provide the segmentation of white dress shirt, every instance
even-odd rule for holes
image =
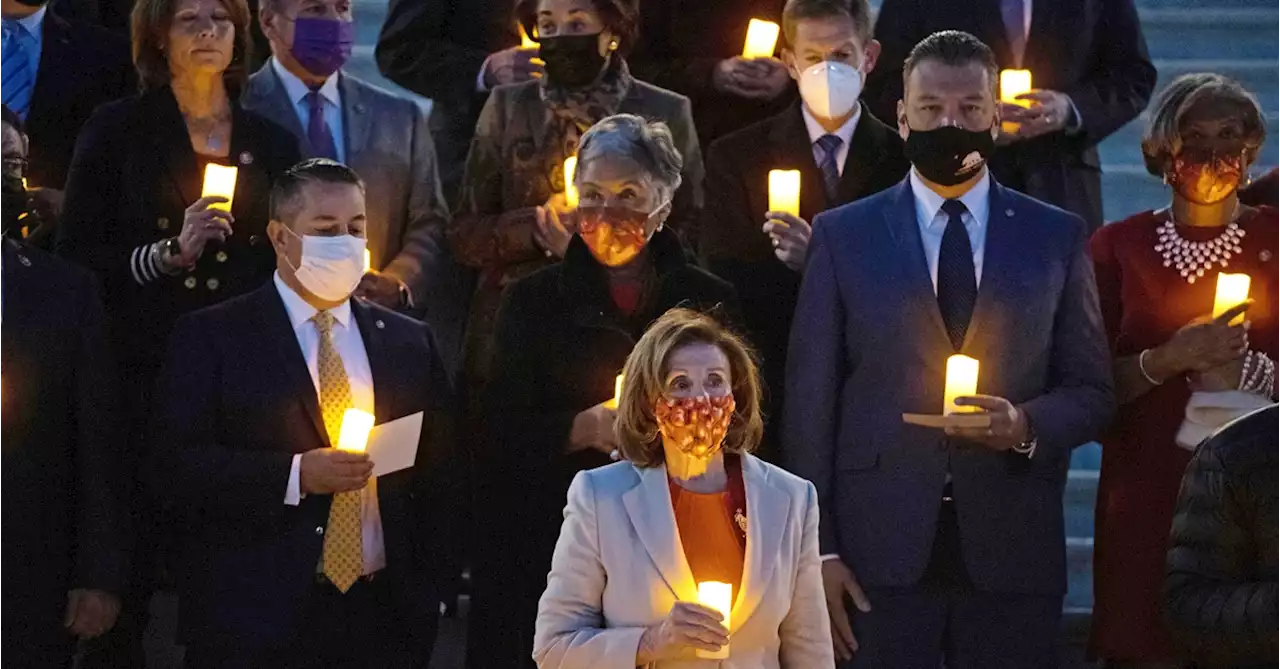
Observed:
[[[838,172],[842,177],[849,150],[850,144],[861,115],[861,102],[855,106],[854,115],[833,133],[829,133],[810,112],[805,105],[801,104],[802,115],[811,143],[811,149],[816,165],[820,165],[824,156],[824,152],[817,143],[820,138],[828,134],[834,134],[843,141],[837,149],[835,158]]]
[[[353,408],[374,414],[374,387],[366,349],[361,334],[353,316],[349,301],[329,311],[336,319],[332,334],[334,347],[342,359],[350,387]],[[319,332],[312,319],[318,311],[284,283],[277,271],[273,280],[283,302],[291,324],[304,356],[308,370],[318,395],[319,389],[318,354],[319,348]],[[368,485],[361,490],[361,509],[363,574],[370,574],[386,567],[385,547],[376,491],[376,479],[371,479]],[[284,504],[296,506],[301,502],[300,479],[301,454],[294,454]]]
[[[942,241],[948,221],[948,216],[942,209],[945,199],[927,187],[913,167],[909,177],[914,199],[917,219],[925,256],[936,295],[937,287],[938,262]],[[967,212],[961,216],[971,244],[977,285],[981,285],[986,237],[989,217],[990,176],[985,167],[983,176],[972,188],[958,199],[965,205]]]
[[[339,72],[336,72],[328,77],[318,92],[324,100],[324,116],[326,125],[332,137],[336,151],[336,159],[340,162],[345,162],[346,153],[341,94],[338,85]],[[310,120],[310,109],[307,99],[311,89],[308,85],[281,65],[278,60],[273,57],[271,61],[272,68],[283,85],[298,117],[305,138]]]
[[[33,87],[38,80],[39,66],[41,56],[43,36],[42,28],[48,5],[44,5],[31,15],[16,21],[27,33],[22,44],[27,50],[30,72],[32,76],[31,82]],[[0,38],[0,49],[3,49],[4,40]]]

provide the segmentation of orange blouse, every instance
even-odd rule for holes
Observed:
[[[668,480],[675,517],[685,556],[696,582],[717,581],[732,584],[734,602],[740,587],[745,556],[745,550],[728,509],[729,491],[705,494],[691,492],[682,488],[673,481]]]

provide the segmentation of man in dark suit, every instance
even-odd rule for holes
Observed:
[[[971,35],[950,31],[929,36],[915,48],[905,64],[907,87],[897,122],[914,169],[897,187],[817,216],[787,360],[786,460],[794,472],[815,482],[820,497],[823,573],[837,653],[851,667],[948,667],[952,669],[1054,667],[1066,574],[1062,498],[1071,448],[1096,436],[1110,416],[1114,402],[1108,354],[1083,223],[1078,217],[1010,190],[992,179],[984,163],[992,151],[1000,118],[995,101],[996,67],[992,51]],[[980,360],[979,395],[959,399],[986,417],[986,426],[940,430],[905,424],[903,413],[941,414],[946,361],[957,352]]]
[[[868,100],[876,114],[886,121],[895,118],[897,101],[903,96],[901,66],[908,52],[921,39],[938,30],[966,30],[993,48],[999,68],[1030,69],[1035,90],[1028,98],[1029,108],[1001,103],[1004,121],[1013,121],[997,140],[1001,147],[992,157],[989,167],[1002,184],[1061,207],[1084,218],[1091,232],[1102,224],[1101,175],[1097,144],[1140,114],[1148,103],[1156,80],[1133,0],[981,0],[972,3],[949,0],[884,0],[874,32],[884,48],[880,66],[868,82]]]
[[[451,0],[392,0],[376,47],[376,56],[380,71],[390,80],[433,101],[431,123],[439,160],[444,191],[450,201],[456,198],[476,122],[489,92],[495,86],[529,80],[542,67],[533,62],[538,48],[522,47],[513,0],[472,0],[464,3]]]
[[[98,105],[136,93],[136,76],[127,39],[98,26],[68,20],[39,0],[0,0],[0,14],[3,18],[2,51],[4,73],[3,102],[24,120],[31,144],[28,180],[30,185],[61,190],[65,182],[78,132]]]
[[[114,368],[106,343],[102,307],[90,274],[20,242],[9,239],[0,242],[0,279],[3,283],[0,311],[0,355],[4,360],[2,388],[2,479],[4,667],[40,669],[70,665],[74,638],[93,639],[115,624],[126,575],[126,518],[119,498],[121,450]]]
[[[735,0],[731,2],[692,2],[673,0],[645,0],[639,4],[641,17],[640,38],[628,61],[636,78],[689,97],[693,105],[695,125],[704,150],[717,138],[779,113],[795,100],[795,91],[785,65],[775,57],[747,59],[742,57],[749,22],[752,18],[778,22],[780,12],[778,0]]]
[[[699,246],[709,270],[734,284],[744,303],[752,305],[746,315],[749,338],[763,359],[764,379],[768,394],[767,433],[760,454],[770,460],[776,455],[783,390],[786,346],[811,232],[810,220],[819,213],[892,186],[909,170],[898,134],[872,116],[858,100],[864,75],[874,69],[879,46],[871,37],[871,14],[866,0],[791,0],[784,8],[782,20],[786,45],[782,54],[793,79],[799,81],[802,99],[780,114],[721,138],[711,145],[707,160],[706,196],[717,206],[705,207]],[[768,172],[774,169],[801,171],[800,216],[768,211]]]
[[[152,479],[156,492],[172,504],[184,531],[177,569],[187,667],[273,667],[300,668],[427,667],[441,601],[449,590],[457,544],[453,519],[462,496],[461,468],[452,454],[454,401],[443,366],[427,326],[379,306],[349,297],[361,277],[366,218],[363,185],[351,169],[325,158],[298,164],[275,183],[269,236],[278,256],[276,279],[259,290],[181,319],[174,333],[159,388]],[[373,414],[378,424],[424,411],[423,427],[414,466],[372,479],[368,455],[335,449],[345,410],[354,408]]]
[[[344,67],[350,43],[341,38],[344,31],[355,32],[354,17],[348,0],[265,0],[261,7],[262,25],[272,47],[267,64],[251,76],[240,104],[292,132],[308,157],[330,157],[350,166],[366,180],[371,264],[355,294],[388,307],[423,315],[441,345],[441,355],[452,375],[457,371],[471,288],[461,268],[454,262],[443,235],[450,214],[442,194],[436,154],[425,109],[415,100],[379,88],[349,73]],[[324,43],[340,58],[314,58],[305,50]]]

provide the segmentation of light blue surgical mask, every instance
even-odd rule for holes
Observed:
[[[301,285],[319,298],[333,302],[343,301],[349,297],[358,285],[364,273],[364,255],[366,247],[366,239],[350,235],[331,236],[299,235],[285,227],[291,235],[301,240],[302,250],[300,264],[296,268],[289,263]]]

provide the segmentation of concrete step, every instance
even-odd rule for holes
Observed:
[[[1069,537],[1067,539],[1067,580],[1068,588],[1064,603],[1064,610],[1088,611],[1092,609],[1093,602],[1092,579],[1093,539],[1089,537]]]
[[[1274,63],[1277,53],[1277,22],[1280,16],[1273,2],[1269,7],[1145,7],[1140,10],[1140,20],[1151,56],[1156,59],[1185,58],[1217,59],[1224,58],[1266,58]]]

